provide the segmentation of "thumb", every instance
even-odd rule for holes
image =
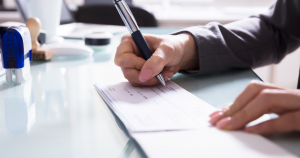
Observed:
[[[163,70],[165,66],[168,62],[167,58],[163,52],[158,49],[152,54],[152,55],[145,63],[141,70],[140,74],[139,75],[139,79],[141,82],[145,82],[149,80],[151,78],[157,75]]]

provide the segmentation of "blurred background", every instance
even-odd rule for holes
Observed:
[[[245,18],[249,16],[265,12],[276,0],[125,0],[132,7],[144,10],[154,16],[156,22],[152,25],[146,23],[141,26],[182,28],[197,25],[204,25],[210,22],[215,21],[224,24]],[[285,59],[276,65],[271,65],[254,69],[255,72],[266,82],[273,83],[286,88],[296,88],[297,81],[299,73],[300,57],[300,48],[293,53],[285,57]],[[97,16],[94,17],[84,12],[92,6],[95,8],[103,6],[112,5],[112,0],[65,0],[66,5],[71,11],[77,22],[93,22],[96,20],[91,18],[100,18]],[[16,7],[15,0],[0,0],[0,23],[11,21],[21,22],[21,15],[17,12]],[[103,20],[98,22],[96,19],[97,23],[109,24],[111,22]],[[106,12],[99,12],[99,14],[105,14]],[[93,12],[93,14],[97,14],[97,12]],[[113,12],[116,12],[115,8]]]

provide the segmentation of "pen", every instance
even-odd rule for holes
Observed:
[[[145,60],[147,60],[152,56],[152,52],[149,47],[141,32],[140,31],[135,19],[128,6],[124,0],[113,0],[114,3],[123,21],[130,33],[138,48],[142,54]],[[162,72],[161,72],[156,76],[162,85],[166,87],[166,84]]]

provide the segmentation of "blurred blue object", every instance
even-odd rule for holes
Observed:
[[[12,82],[12,80],[14,74],[16,78],[15,82],[20,83],[29,79],[30,75],[30,63],[28,63],[32,61],[32,51],[31,36],[29,31],[27,27],[23,26],[13,26],[4,30],[1,34],[1,44],[2,54],[1,52],[2,65],[6,72],[6,81],[8,82]]]

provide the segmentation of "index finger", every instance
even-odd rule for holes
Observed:
[[[132,53],[136,54],[136,55],[141,57],[142,55],[139,50],[134,41],[131,35],[129,34],[124,35],[121,39],[121,42],[117,48],[116,56],[117,55],[127,53]]]
[[[127,34],[126,36],[123,36],[122,41],[118,47],[117,48],[117,52],[116,52],[114,61],[117,66],[131,68],[135,68],[139,70],[141,69],[145,62],[145,61],[141,56],[140,52],[134,43],[134,42],[130,35],[127,38]]]
[[[224,109],[224,111],[225,115],[230,116],[234,114],[240,110],[248,103],[252,100],[264,89],[283,89],[278,87],[277,87],[274,85],[268,83],[260,82],[262,81],[257,81],[253,80],[255,81],[251,81],[242,93],[237,97],[232,105]]]
[[[235,113],[239,111],[243,108],[252,100],[264,89],[283,89],[278,87],[277,87],[274,85],[266,83],[264,83],[260,81],[251,81],[247,86],[235,100],[231,105],[224,108],[219,112],[215,112],[210,116],[211,118],[210,123],[214,125],[220,120],[226,117],[234,115]]]
[[[258,118],[264,114],[267,113],[272,112],[279,113],[283,113],[287,111],[299,110],[300,108],[299,104],[300,100],[300,95],[291,91],[274,89],[265,89],[260,92],[258,96],[256,97],[244,107],[244,108],[237,112],[231,117],[225,118],[220,121],[217,123],[217,127],[224,129],[232,130],[239,129],[243,127],[250,122]]]

